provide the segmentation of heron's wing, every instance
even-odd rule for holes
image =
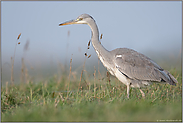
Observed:
[[[162,68],[149,58],[142,54],[135,51],[131,49],[124,48],[120,48],[113,51],[111,52],[114,53],[115,59],[114,61],[116,66],[115,67],[123,74],[132,79],[135,79],[143,81],[153,81],[162,82],[166,82],[170,81],[170,78]]]

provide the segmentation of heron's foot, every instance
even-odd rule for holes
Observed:
[[[140,89],[139,89],[142,95],[142,98],[146,99],[145,98],[145,93]]]

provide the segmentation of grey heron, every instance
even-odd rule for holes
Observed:
[[[127,86],[127,98],[129,98],[129,95],[130,87],[139,88],[143,98],[144,96],[145,98],[145,94],[141,89],[141,87],[145,87],[149,85],[153,82],[160,83],[167,83],[171,85],[176,85],[177,81],[169,72],[163,69],[156,63],[148,57],[132,49],[124,48],[118,48],[111,51],[109,51],[100,43],[99,38],[99,33],[98,28],[94,19],[90,15],[86,14],[81,14],[77,19],[68,21],[60,24],[58,25],[60,26],[72,24],[86,24],[90,26],[92,32],[92,36],[91,38],[92,44],[100,60],[110,73],[111,74],[116,77],[123,83]]]

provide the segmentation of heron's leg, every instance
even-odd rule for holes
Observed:
[[[139,89],[141,93],[143,98],[145,98],[145,94],[139,87]]]
[[[127,98],[129,99],[130,86],[130,84],[127,84]]]

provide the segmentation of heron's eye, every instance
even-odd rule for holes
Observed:
[[[79,18],[76,20],[80,21],[84,19],[83,18]]]

